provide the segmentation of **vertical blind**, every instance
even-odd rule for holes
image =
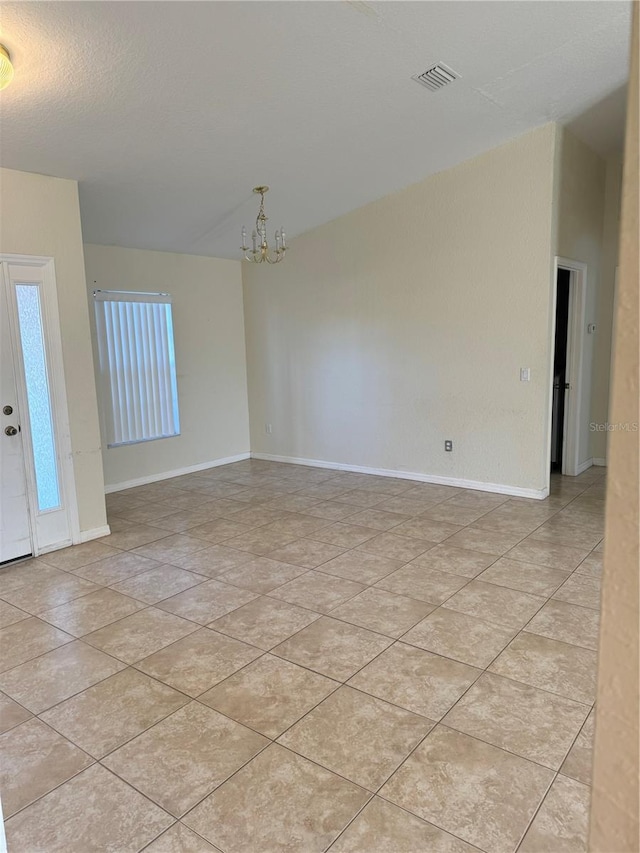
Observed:
[[[179,435],[180,431],[171,304],[171,295],[95,290],[94,294],[98,337],[99,358],[107,434],[107,443],[109,447]]]

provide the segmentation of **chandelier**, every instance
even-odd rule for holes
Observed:
[[[247,233],[246,228],[242,226],[242,243],[241,250],[244,254],[244,258],[250,262],[275,264],[280,262],[284,257],[287,248],[285,242],[285,233],[283,228],[275,231],[275,249],[273,253],[268,244],[266,228],[267,217],[264,211],[264,195],[269,190],[269,186],[259,186],[254,188],[253,192],[260,195],[261,199],[255,229],[252,234],[252,248],[247,247]]]

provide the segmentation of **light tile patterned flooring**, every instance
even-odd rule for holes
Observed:
[[[553,477],[551,497],[536,501],[409,481],[249,460],[107,496],[112,536],[0,570],[0,670],[2,798],[10,853],[101,853],[105,851],[264,853],[472,853],[580,853],[586,849],[603,525],[604,471],[592,468],[577,478]]]

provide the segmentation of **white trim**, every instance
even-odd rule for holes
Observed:
[[[111,530],[109,525],[105,525],[100,527],[91,529],[85,530],[80,533],[80,542],[82,543],[107,536],[111,534]]]
[[[600,467],[606,467],[607,463],[605,458],[597,458],[593,457],[592,462],[593,466]]]
[[[240,454],[177,469],[149,475],[139,478],[114,484],[105,485],[105,493],[109,494],[138,486],[176,477],[183,475],[221,466],[235,462],[246,460],[252,457],[248,451]]]
[[[413,480],[422,482],[497,493],[540,500],[547,498],[550,488],[536,489],[525,488],[503,484],[487,483],[479,481],[431,475],[423,473],[351,465],[321,460],[276,455],[256,452],[251,452],[251,458],[321,468]]]
[[[590,458],[579,464],[576,470],[576,475],[578,475],[589,469],[589,468],[593,466],[593,460],[594,459]]]

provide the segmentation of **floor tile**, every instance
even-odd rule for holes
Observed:
[[[41,619],[76,637],[82,636],[140,610],[144,605],[140,602],[120,593],[110,589],[99,589],[99,590],[47,611],[40,614]]]
[[[480,619],[440,607],[428,616],[402,637],[403,641],[427,650],[484,669],[504,649],[513,638],[515,630],[484,621]]]
[[[434,542],[397,534],[396,532],[386,532],[369,539],[360,546],[360,550],[386,557],[406,562],[426,552],[434,546]]]
[[[450,573],[469,578],[475,577],[479,574],[496,560],[495,555],[488,555],[481,552],[456,547],[445,543],[441,543],[415,559],[412,564],[436,571]]]
[[[563,601],[550,599],[527,625],[525,630],[530,633],[597,651],[599,634],[599,612],[585,607],[573,605]]]
[[[581,574],[575,573],[553,594],[553,600],[560,600],[572,604],[599,611],[600,607],[601,587],[601,583],[600,579]]]
[[[435,721],[439,720],[458,700],[480,675],[480,670],[403,643],[396,643],[380,655],[349,680],[349,684],[370,694]]]
[[[476,580],[495,584],[534,595],[543,596],[549,596],[569,577],[568,573],[545,567],[505,558],[501,558],[479,575]]]
[[[410,563],[385,577],[376,584],[377,587],[436,605],[443,602],[467,584],[469,579],[453,574],[425,568],[414,563]]]
[[[213,544],[219,544],[235,536],[239,536],[244,533],[249,532],[252,528],[248,525],[222,518],[215,519],[190,529],[189,535],[205,540]]]
[[[195,697],[257,658],[262,654],[261,650],[207,628],[203,628],[158,651],[137,663],[136,668],[190,696]]]
[[[588,575],[594,578],[602,578],[603,562],[603,556],[601,553],[591,552],[575,570],[576,574],[581,574]]]
[[[339,555],[343,552],[343,548],[310,539],[299,539],[269,553],[269,559],[275,560],[308,569],[313,569],[326,563]]]
[[[440,543],[447,539],[462,528],[461,525],[448,522],[435,520],[425,517],[414,517],[409,520],[404,522],[394,529],[394,533],[419,539],[434,543]]]
[[[120,552],[111,546],[95,540],[48,553],[40,558],[49,565],[62,570],[72,572],[81,567],[105,558],[115,556]]]
[[[476,682],[452,709],[443,720],[445,725],[555,770],[559,768],[589,712],[589,706],[486,672]]]
[[[47,793],[93,763],[93,759],[39,720],[33,719],[14,728],[0,736],[0,777],[3,813],[6,819]]]
[[[264,747],[269,740],[199,703],[192,702],[157,724],[103,759],[102,763],[174,816],[181,816],[226,779]]]
[[[81,577],[101,585],[111,585],[159,566],[157,561],[149,559],[127,552],[119,552],[115,556],[78,568],[75,572],[76,576]]]
[[[378,634],[323,616],[277,647],[272,651],[279,656],[339,681],[344,681],[391,644],[391,640]]]
[[[0,734],[5,732],[24,722],[32,717],[31,713],[7,696],[0,693]]]
[[[541,807],[527,832],[519,849],[519,853],[547,853],[550,849],[556,853],[585,853],[588,846],[588,836],[590,788],[572,779],[559,775],[554,782]]]
[[[3,672],[72,641],[72,636],[34,617],[30,617],[0,630],[0,672]]]
[[[350,523],[341,522],[337,522],[315,532],[310,538],[330,544],[347,548],[353,548],[378,535],[378,531],[363,526]]]
[[[545,598],[538,596],[534,596],[505,587],[476,580],[472,580],[462,589],[446,601],[447,608],[497,624],[512,628],[521,628],[529,621],[545,602]]]
[[[201,696],[199,700],[229,717],[272,739],[277,737],[338,687],[338,683],[280,658],[266,655],[220,683]]]
[[[278,742],[309,759],[371,791],[376,791],[434,725],[431,721],[349,687],[341,687],[280,737]]]
[[[8,849],[36,853],[86,853],[90,851],[110,851],[114,853],[136,853],[170,825],[174,819],[136,791],[99,765],[93,765],[6,822]]]
[[[305,573],[305,569],[264,557],[258,557],[238,567],[234,568],[219,577],[219,581],[258,593],[265,594]]]
[[[237,639],[242,639],[248,643],[264,650],[269,650],[319,618],[319,614],[273,598],[262,596],[210,623],[208,627]]]
[[[410,853],[477,853],[477,848],[473,847],[414,815],[378,797],[374,797],[329,849],[329,853]]]
[[[163,563],[174,564],[176,560],[205,549],[208,545],[207,541],[187,534],[175,534],[136,548],[134,554]]]
[[[381,796],[466,841],[492,853],[513,853],[553,778],[553,772],[481,741],[438,725],[381,790]]]
[[[149,607],[85,636],[83,641],[128,664],[141,660],[156,651],[197,630],[196,624],[153,607]]]
[[[397,639],[436,607],[425,602],[375,588],[369,588],[330,612],[333,617]]]
[[[361,511],[361,507],[354,504],[349,504],[337,501],[326,500],[304,510],[304,513],[313,517],[325,519],[329,522],[334,522],[349,518]]]
[[[508,501],[508,497],[504,495],[469,489],[459,491],[446,502],[451,506],[466,506],[476,508],[482,508],[488,511],[493,508],[500,506]]]
[[[591,712],[566,758],[561,768],[562,774],[585,784],[591,784],[592,777],[593,747],[595,724],[595,708]]]
[[[252,554],[234,549],[223,545],[211,545],[199,551],[174,558],[173,565],[192,572],[209,577],[217,577],[235,567],[243,564],[254,558]]]
[[[157,605],[161,610],[177,615],[203,625],[208,623],[256,598],[258,594],[215,580],[211,580],[162,601]]]
[[[361,511],[350,517],[351,523],[378,530],[386,531],[396,527],[403,522],[409,520],[411,516],[399,513],[382,511],[374,508],[369,508]]]
[[[590,549],[578,549],[563,545],[557,545],[552,543],[539,541],[531,538],[527,538],[508,552],[508,558],[569,572],[573,571],[588,554]]]
[[[468,527],[455,534],[447,540],[447,544],[458,547],[497,556],[501,556],[514,547],[522,538],[521,534],[506,533],[474,527]]]
[[[433,500],[412,497],[408,497],[404,495],[400,495],[395,497],[388,497],[376,505],[377,510],[388,512],[394,512],[408,515],[414,517],[423,513],[433,505]]]
[[[148,524],[152,525],[156,524],[162,528],[164,518],[173,514],[177,509],[173,506],[165,505],[158,503],[154,503],[148,502],[138,507],[126,510],[125,517],[135,523]]]
[[[37,714],[125,668],[123,663],[87,645],[83,641],[75,640],[0,675],[0,689],[33,713]]]
[[[365,588],[362,584],[332,576],[311,570],[272,591],[271,595],[281,600],[319,612],[327,613],[339,605],[352,598]]]
[[[41,719],[93,757],[100,758],[180,708],[189,701],[187,697],[133,669],[127,668],[43,713]]]
[[[30,614],[6,602],[0,600],[0,629],[7,627],[20,621],[29,618]]]
[[[293,534],[284,534],[279,532],[267,531],[260,527],[226,541],[225,544],[229,547],[258,556],[264,556],[276,549],[283,547],[291,542],[301,538],[297,535]]]
[[[221,853],[215,848],[198,835],[181,823],[177,822],[150,845],[146,847],[144,853]]]
[[[491,665],[490,670],[509,678],[588,704],[595,700],[595,691],[597,656],[595,652],[562,642],[523,632],[519,634]]]
[[[402,562],[362,551],[352,550],[337,557],[322,565],[319,570],[324,573],[365,584],[372,584],[402,567]]]
[[[487,511],[483,509],[477,509],[466,507],[450,505],[446,502],[442,502],[427,508],[420,514],[421,516],[464,526],[472,523],[481,518]]]
[[[205,581],[207,577],[169,565],[161,565],[156,568],[139,574],[113,585],[114,590],[144,603],[153,604],[170,597]]]
[[[112,532],[111,535],[105,537],[100,541],[104,543],[111,543],[113,547],[125,550],[133,549],[164,538],[168,535],[167,530],[165,530],[147,525],[137,524],[116,532]]]
[[[9,600],[8,594],[25,587],[32,587],[45,581],[60,580],[65,576],[63,572],[37,559],[31,559],[0,568],[0,594],[4,599]]]
[[[212,520],[213,516],[208,510],[180,510],[162,518],[157,524],[158,528],[165,531],[167,536],[170,533],[189,533],[190,530]],[[155,523],[151,522],[152,527]]]
[[[5,600],[11,604],[31,614],[37,615],[43,611],[80,597],[98,589],[97,585],[85,579],[53,570],[57,572],[54,577],[4,593]]]
[[[544,524],[536,529],[531,535],[531,540],[544,541],[560,545],[565,545],[583,550],[589,550],[596,546],[602,537],[602,533],[598,530],[590,530],[584,527],[573,525],[563,519],[552,518]]]
[[[379,493],[372,491],[355,488],[353,489],[342,490],[334,495],[334,499],[344,503],[358,507],[361,511],[366,508],[371,508],[382,502],[391,498],[391,495]]]
[[[368,800],[370,793],[278,745],[272,745],[231,778],[188,815],[183,822],[227,853],[246,853],[250,851],[268,851],[272,853],[320,853],[326,849]]]

